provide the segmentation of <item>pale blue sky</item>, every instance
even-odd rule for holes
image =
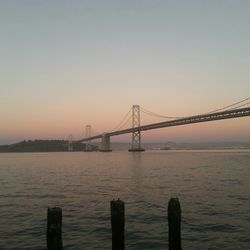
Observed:
[[[93,1],[54,1],[22,0],[20,1],[0,1],[0,112],[1,116],[0,129],[0,144],[30,138],[64,138],[71,133],[77,138],[83,135],[85,125],[90,124],[100,132],[109,130],[120,121],[133,104],[138,104],[153,111],[163,114],[181,116],[205,112],[237,101],[250,96],[250,1],[232,1],[228,0],[204,1],[159,1],[155,0],[127,1]],[[245,139],[250,140],[250,136],[246,129],[249,118],[243,120],[219,124],[230,127],[224,137],[218,138],[218,129],[208,138],[203,133],[193,136],[198,140],[216,139]],[[232,124],[241,129],[241,134],[232,136]],[[164,129],[167,138],[182,140],[178,135],[172,136]],[[152,135],[152,139],[163,138],[160,132]],[[192,135],[186,139],[192,139]]]

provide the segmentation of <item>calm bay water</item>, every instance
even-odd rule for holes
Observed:
[[[168,244],[167,205],[169,198],[176,196],[180,199],[182,210],[182,249],[250,249],[250,151],[150,151],[142,153],[117,152],[107,153],[42,153],[0,154],[0,249],[45,249],[46,243],[46,215],[48,206],[61,206],[63,210],[63,237],[65,249],[111,249],[111,235],[109,202],[113,198],[120,198],[125,201],[126,223],[126,249],[167,249]]]

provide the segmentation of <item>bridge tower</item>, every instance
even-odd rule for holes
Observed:
[[[88,140],[86,143],[85,151],[89,152],[92,151],[91,140]],[[86,138],[92,137],[91,136],[91,125],[86,125]]]
[[[112,151],[110,147],[110,136],[106,135],[108,134],[103,133],[102,136],[101,146],[99,151],[102,152],[110,152]]]
[[[138,152],[145,151],[141,146],[141,140],[140,123],[140,106],[138,105],[133,105],[132,110],[132,126],[133,130],[132,135],[132,142],[131,149],[128,150],[131,152]]]
[[[73,137],[71,133],[68,137],[68,151],[73,151]]]

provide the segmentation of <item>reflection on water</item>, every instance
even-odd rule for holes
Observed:
[[[175,196],[180,198],[182,209],[182,241],[183,249],[249,249],[250,243],[250,151],[155,151],[140,153],[125,152],[100,153],[96,152],[86,153],[46,153],[0,154],[0,249],[45,249],[46,215],[47,206],[61,206],[63,210],[63,236],[65,249],[111,249],[111,235],[109,201],[113,198],[122,198],[126,204],[126,249],[166,249],[168,245],[167,240],[167,204],[170,197]]]

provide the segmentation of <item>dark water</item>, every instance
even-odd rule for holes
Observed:
[[[63,236],[65,249],[111,249],[110,209],[108,204],[112,198],[122,198],[126,203],[126,249],[167,249],[168,245],[167,204],[170,197],[175,196],[179,197],[182,208],[182,241],[183,249],[250,249],[250,151],[155,151],[140,153],[129,153],[124,151],[108,153],[44,153],[0,154],[0,249],[45,249],[46,243],[46,218],[47,206],[61,206],[63,210]]]

